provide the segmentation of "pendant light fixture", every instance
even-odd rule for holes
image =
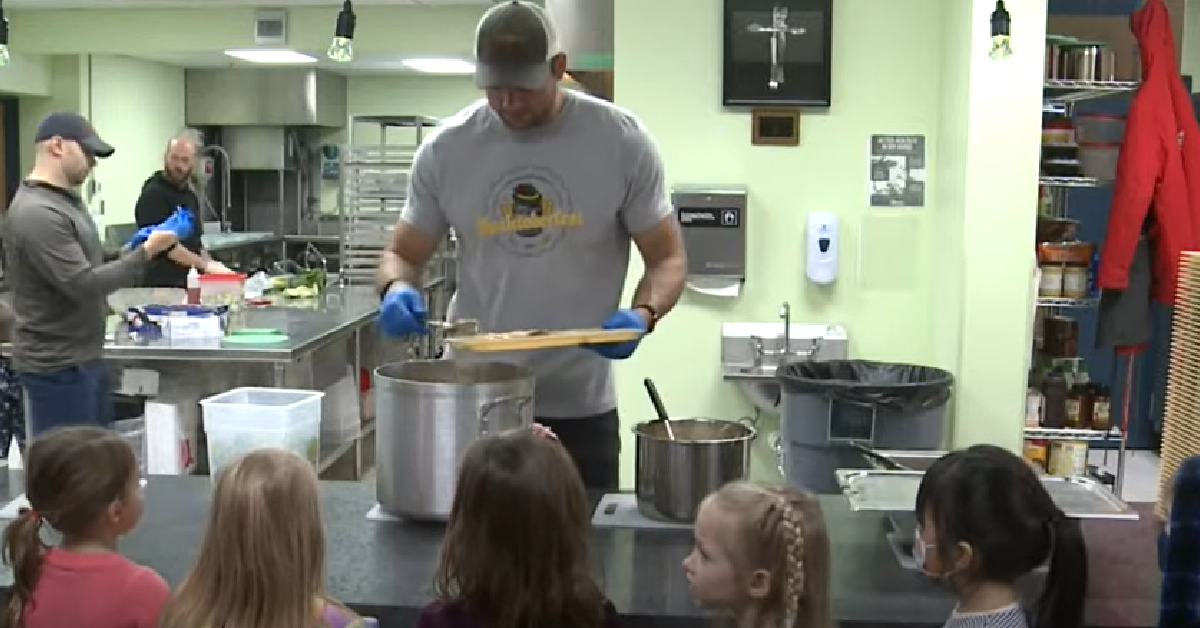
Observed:
[[[352,42],[356,25],[356,17],[350,0],[345,0],[342,9],[338,14],[335,29],[335,36],[327,52],[328,58],[337,62],[346,63],[353,60],[353,47]]]
[[[2,2],[0,2],[0,67],[7,66],[10,64],[9,43],[9,23],[7,18],[4,13]]]
[[[991,36],[991,47],[988,56],[994,60],[1009,59],[1012,55],[1010,32],[1011,19],[1003,0],[998,0],[990,18]]]

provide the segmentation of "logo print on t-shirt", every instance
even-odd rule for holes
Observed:
[[[582,227],[584,223],[582,213],[569,210],[570,203],[566,188],[553,172],[538,168],[525,168],[505,174],[494,186],[487,205],[487,214],[478,218],[476,222],[477,233],[480,238],[490,240],[517,255],[529,257],[539,256],[556,247],[568,230]]]

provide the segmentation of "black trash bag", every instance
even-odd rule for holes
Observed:
[[[113,420],[117,421],[141,418],[145,416],[145,405],[147,397],[138,395],[129,395],[118,393],[112,393],[114,408],[114,413]]]
[[[784,394],[828,396],[831,400],[909,414],[944,406],[951,397],[954,376],[946,370],[932,367],[861,360],[835,360],[794,362],[784,365],[777,373]]]

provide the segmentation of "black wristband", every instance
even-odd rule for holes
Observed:
[[[398,283],[408,283],[403,281],[400,279],[393,279],[386,282],[381,288],[379,292],[379,297],[381,300],[385,297],[392,287]]]
[[[640,309],[645,310],[649,315],[649,322],[648,327],[645,333],[649,334],[655,330],[658,321],[660,317],[656,309],[648,304],[643,303],[632,306],[635,310]]]
[[[170,245],[169,247],[155,255],[151,258],[156,260],[165,258],[172,251],[180,244],[176,242]]]

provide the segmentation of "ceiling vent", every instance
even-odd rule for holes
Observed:
[[[256,45],[285,45],[287,38],[287,13],[285,9],[258,9],[255,14],[254,37]]]

